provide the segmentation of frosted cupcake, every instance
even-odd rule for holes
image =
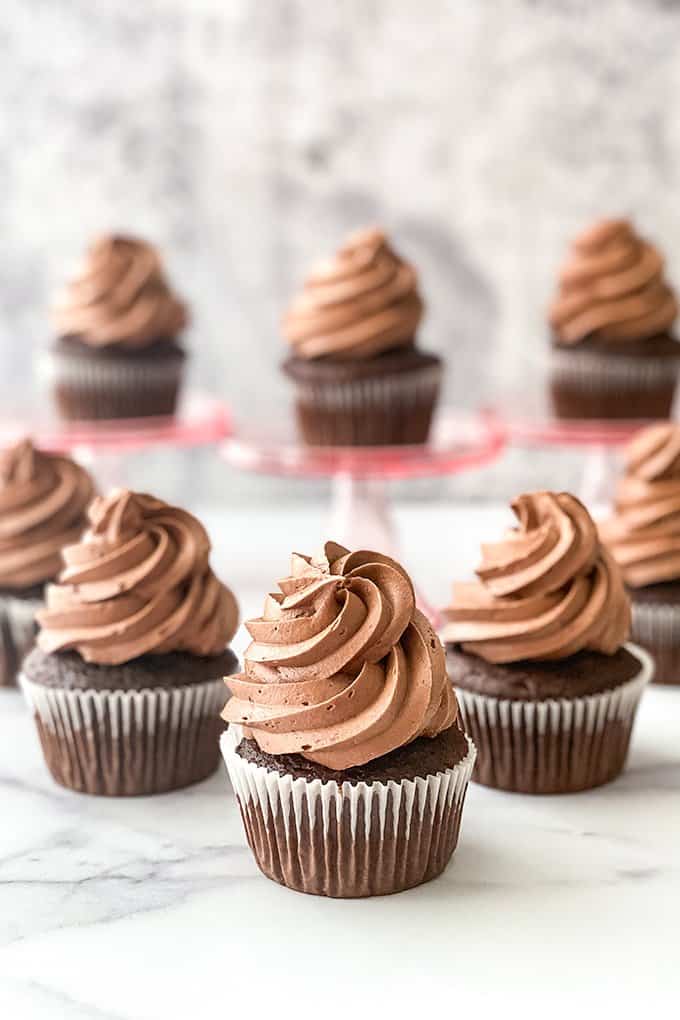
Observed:
[[[33,643],[36,629],[35,613],[43,605],[44,585],[58,576],[62,564],[60,552],[63,545],[76,541],[86,526],[86,509],[94,494],[94,486],[87,472],[69,458],[37,450],[28,438],[0,452],[0,686],[14,684],[20,661]]]
[[[657,248],[636,234],[631,224],[623,220],[601,220],[576,238],[559,277],[559,289],[548,314],[553,334],[551,381],[553,401],[557,415],[567,418],[620,419],[668,418],[672,407],[680,363],[680,346],[671,333],[678,313],[677,298],[663,276],[664,262]]]
[[[353,553],[331,542],[317,559],[294,554],[290,576],[279,583],[280,591],[267,597],[263,615],[245,624],[253,639],[245,655],[245,672],[226,681],[232,695],[222,715],[231,725],[221,744],[250,845],[260,868],[267,877],[299,891],[337,897],[358,897],[396,892],[435,878],[446,867],[457,842],[465,793],[474,760],[474,747],[458,726],[457,702],[446,673],[443,649],[424,616],[416,609],[412,583],[401,566],[389,558],[367,551]]]
[[[479,752],[474,778],[480,783],[501,789],[536,794],[576,792],[613,780],[623,769],[639,699],[653,669],[649,654],[626,641],[630,625],[630,606],[618,565],[599,541],[593,520],[579,501],[567,493],[537,492],[521,496],[512,505],[520,524],[497,543],[484,544],[476,581],[454,584],[452,604],[442,612],[449,670],[457,691],[464,723]]]
[[[621,568],[632,599],[633,618],[632,637],[652,653],[655,663],[655,682],[680,685],[680,425],[667,423],[651,426],[637,433],[625,452],[625,473],[618,484],[613,515],[600,526],[600,534]]]
[[[65,566],[58,583],[47,588],[47,608],[39,613],[39,643],[24,662],[20,681],[34,716],[47,765],[56,781],[76,791],[112,795],[153,794],[182,787],[208,777],[219,762],[220,711],[224,703],[223,677],[237,668],[237,659],[227,646],[237,628],[238,612],[233,594],[216,578],[209,564],[210,542],[202,525],[190,514],[150,496],[121,490],[94,501],[89,510],[90,527],[79,543],[63,549]]]
[[[282,368],[295,385],[299,427],[305,442],[315,445],[369,445],[414,444],[426,442],[442,376],[441,358],[417,349],[416,336],[423,310],[415,269],[395,252],[380,229],[367,229],[351,236],[335,257],[312,270],[299,297],[294,301],[284,319],[283,330],[292,352]]]
[[[51,350],[50,363],[57,406],[62,416],[70,420],[132,419],[139,417],[172,415],[175,411],[185,358],[179,339],[188,319],[186,307],[168,285],[158,253],[151,244],[131,237],[113,235],[101,238],[93,244],[78,275],[70,282],[53,313],[59,338]]]

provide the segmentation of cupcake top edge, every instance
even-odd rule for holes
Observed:
[[[330,541],[316,558],[293,553],[290,575],[279,582],[279,591],[267,596],[262,616],[245,623],[252,639],[245,655],[245,672],[225,679],[232,694],[222,718],[242,725],[263,751],[273,754],[299,754],[330,769],[343,770],[370,762],[422,736],[433,737],[452,726],[457,716],[457,702],[446,673],[444,650],[428,621],[416,607],[413,586],[404,568],[388,556],[365,550],[353,552]]]
[[[38,449],[28,437],[0,451],[0,587],[17,591],[26,590],[54,579],[62,568],[61,548],[77,540],[87,524],[86,509],[95,494],[94,483],[86,470],[70,458]]]
[[[621,345],[667,334],[672,328],[678,313],[677,297],[664,277],[664,260],[658,249],[652,244],[638,235],[631,223],[623,219],[598,221],[575,238],[560,271],[557,293],[549,309],[548,319],[557,343],[568,346],[579,344],[588,339],[614,345]]]
[[[211,546],[206,530],[192,514],[149,495],[122,489],[94,500],[88,511],[89,527],[79,542],[63,549],[64,568],[57,584],[47,587],[46,608],[37,615],[41,630],[37,641],[45,653],[74,650],[87,661],[103,665],[117,665],[151,653],[186,652],[203,657],[222,654],[238,627],[238,607],[232,592],[216,578],[209,561]]]
[[[613,655],[629,637],[631,615],[630,604],[618,565],[600,541],[595,524],[586,508],[572,494],[543,491],[523,494],[511,503],[519,525],[508,530],[499,542],[482,545],[482,561],[476,572],[478,580],[454,584],[452,603],[444,609],[443,641],[455,644],[489,662],[503,664],[531,660],[535,661],[562,660],[585,650]]]
[[[600,535],[621,568],[626,583],[633,588],[680,580],[680,425],[669,422],[646,427],[636,433],[626,448],[624,456],[624,473],[617,483],[612,514],[600,526]]]
[[[367,359],[383,353],[413,346],[423,311],[416,270],[395,251],[382,230],[374,227],[358,231],[349,236],[334,256],[317,264],[308,275],[301,292],[292,302],[283,319],[283,333],[294,355],[304,359],[334,358],[340,360]]]
[[[98,238],[87,251],[83,264],[67,285],[53,309],[52,317],[59,336],[75,338],[91,348],[144,348],[159,341],[172,342],[188,323],[188,308],[169,286],[157,248],[146,241],[122,234],[110,234]]]

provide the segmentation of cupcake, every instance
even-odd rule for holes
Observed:
[[[56,578],[62,566],[60,552],[63,545],[76,541],[86,526],[86,509],[94,494],[94,486],[87,472],[69,458],[37,450],[28,438],[0,452],[0,686],[14,685],[20,661],[33,643],[36,629],[35,613],[42,606],[45,583]]]
[[[220,711],[224,703],[223,676],[237,669],[237,659],[227,646],[237,627],[238,609],[233,595],[216,577],[209,564],[210,541],[203,527],[191,514],[147,495],[121,490],[94,501],[89,508],[89,528],[80,542],[63,550],[65,566],[58,583],[47,588],[45,609],[37,615],[41,628],[36,647],[25,660],[20,679],[27,700],[33,712],[46,763],[56,782],[79,792],[110,795],[154,794],[182,787],[210,776],[219,763]]]
[[[334,258],[317,266],[307,278],[301,295],[295,299],[284,319],[283,330],[292,352],[283,364],[284,373],[295,383],[297,416],[301,435],[309,445],[354,446],[418,444],[427,440],[442,373],[441,358],[416,348],[416,334],[423,312],[415,269],[396,254],[380,230],[368,229],[352,235]]]
[[[555,412],[562,418],[639,419],[668,418],[671,412],[680,363],[680,346],[671,333],[678,310],[676,297],[663,277],[663,258],[653,245],[639,237],[627,221],[601,221],[577,237],[560,274],[558,292],[548,314],[553,333],[551,361],[551,389]]]
[[[165,277],[159,256],[152,245],[134,238],[114,235],[101,238],[93,244],[79,273],[69,284],[53,314],[59,337],[50,353],[50,369],[57,406],[62,417],[69,420],[132,419],[140,417],[172,415],[175,411],[185,357],[177,338],[187,323],[187,308],[172,291]]]
[[[680,684],[680,425],[668,423],[651,426],[636,434],[625,452],[625,473],[618,484],[613,515],[600,525],[600,535],[620,566],[632,600],[632,637],[652,653],[655,663],[655,682],[667,684]]]
[[[222,715],[231,725],[222,739],[223,752],[250,846],[264,875],[297,891],[342,898],[387,894],[415,886],[441,874],[457,843],[465,793],[476,752],[459,725],[457,702],[446,673],[443,648],[424,616],[416,608],[412,583],[401,566],[387,557],[369,551],[353,552],[329,542],[319,558],[293,555],[291,576],[279,583],[280,591],[267,597],[262,616],[245,624],[253,639],[245,655],[245,672],[226,680],[232,695]]]
[[[638,701],[653,669],[649,654],[626,642],[630,625],[630,606],[618,565],[599,541],[593,520],[579,501],[567,493],[538,492],[521,496],[511,505],[520,523],[499,542],[482,546],[482,564],[476,571],[478,580],[454,585],[452,603],[444,612],[448,667],[458,694],[464,725],[479,751],[474,778],[480,783],[505,790],[536,794],[568,793],[591,788],[614,779],[623,770]]]

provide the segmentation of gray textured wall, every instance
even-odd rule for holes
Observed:
[[[680,5],[676,3],[501,0],[346,0],[342,3],[283,0],[167,0],[131,4],[107,0],[4,0],[0,24],[0,331],[3,380],[30,386],[32,353],[48,338],[48,300],[93,233],[116,227],[140,232],[161,245],[176,284],[193,304],[193,380],[219,386],[239,411],[271,416],[287,395],[276,368],[282,349],[277,326],[279,315],[311,259],[333,249],[346,231],[366,222],[383,222],[419,267],[429,310],[422,341],[448,357],[447,399],[475,401],[495,382],[512,383],[538,377],[544,346],[543,311],[565,242],[591,215],[628,213],[667,250],[670,273],[680,280],[680,203],[675,192],[680,155]],[[195,478],[204,494],[262,492],[202,458]],[[188,471],[188,459],[160,457],[158,470],[177,483]],[[486,492],[509,485],[502,470],[466,485]],[[530,479],[532,465],[516,455],[507,463]]]

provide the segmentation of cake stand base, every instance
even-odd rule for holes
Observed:
[[[602,509],[611,503],[617,480],[621,471],[621,446],[595,445],[589,448],[584,459],[583,468],[579,482],[578,497],[585,505],[595,511]]]
[[[380,550],[391,556],[396,555],[398,545],[396,531],[387,495],[387,484],[383,479],[369,478],[359,478],[348,472],[340,472],[332,477],[332,496],[327,528],[327,534],[335,540],[351,549],[363,548]]]

